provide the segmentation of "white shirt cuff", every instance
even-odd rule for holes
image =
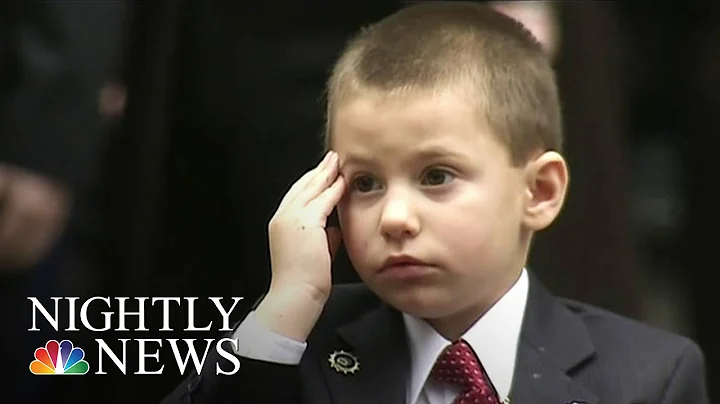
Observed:
[[[299,342],[273,332],[269,330],[256,319],[255,312],[252,310],[234,332],[233,336],[238,342],[238,348],[235,352],[238,356],[268,362],[292,365],[298,365],[307,346],[307,342]]]

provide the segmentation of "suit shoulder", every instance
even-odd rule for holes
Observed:
[[[691,339],[678,333],[645,323],[641,321],[620,315],[595,306],[568,299],[560,299],[563,305],[582,319],[598,352],[605,355],[629,355],[638,361],[662,365],[656,362],[661,361],[670,368],[674,367],[683,355],[702,356],[699,346]]]
[[[583,361],[574,365],[573,376],[601,396],[603,402],[707,403],[705,382],[706,372],[703,353],[698,345],[689,338],[674,332],[614,313],[588,304],[566,299],[559,299],[561,312],[568,311],[574,320],[564,316],[565,321],[579,322],[584,330],[584,337],[577,333],[579,328],[575,327],[574,338],[585,341],[583,345],[586,353],[590,353]]]
[[[333,286],[330,296],[316,325],[314,333],[321,333],[357,319],[371,311],[375,310],[383,304],[381,300],[365,285],[361,283],[351,283],[347,284],[339,284]]]

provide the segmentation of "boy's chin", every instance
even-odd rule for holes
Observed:
[[[387,291],[387,293],[378,293],[382,300],[399,311],[417,318],[428,319],[442,318],[453,314],[455,303],[449,293],[440,289],[424,285],[402,290]]]

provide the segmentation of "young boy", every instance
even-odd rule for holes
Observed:
[[[202,372],[181,385],[165,402],[306,404],[353,403],[433,404],[506,402],[539,404],[586,403],[706,403],[702,354],[693,342],[586,305],[553,297],[525,267],[533,233],[550,225],[561,209],[569,178],[562,154],[561,115],[553,69],[542,48],[520,24],[480,4],[437,2],[412,5],[362,31],[348,46],[334,68],[328,86],[326,158],[291,187],[268,226],[273,280],[267,294],[234,331],[241,365],[235,376],[216,375],[216,367],[233,368],[229,361],[212,355]],[[340,231],[325,224],[337,207],[343,243],[364,285],[331,286],[331,257],[340,243]]]

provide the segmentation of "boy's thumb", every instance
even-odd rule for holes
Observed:
[[[332,259],[334,259],[338,249],[341,244],[342,240],[342,234],[340,228],[332,226],[333,227],[327,227],[326,232],[328,241],[329,251]]]

